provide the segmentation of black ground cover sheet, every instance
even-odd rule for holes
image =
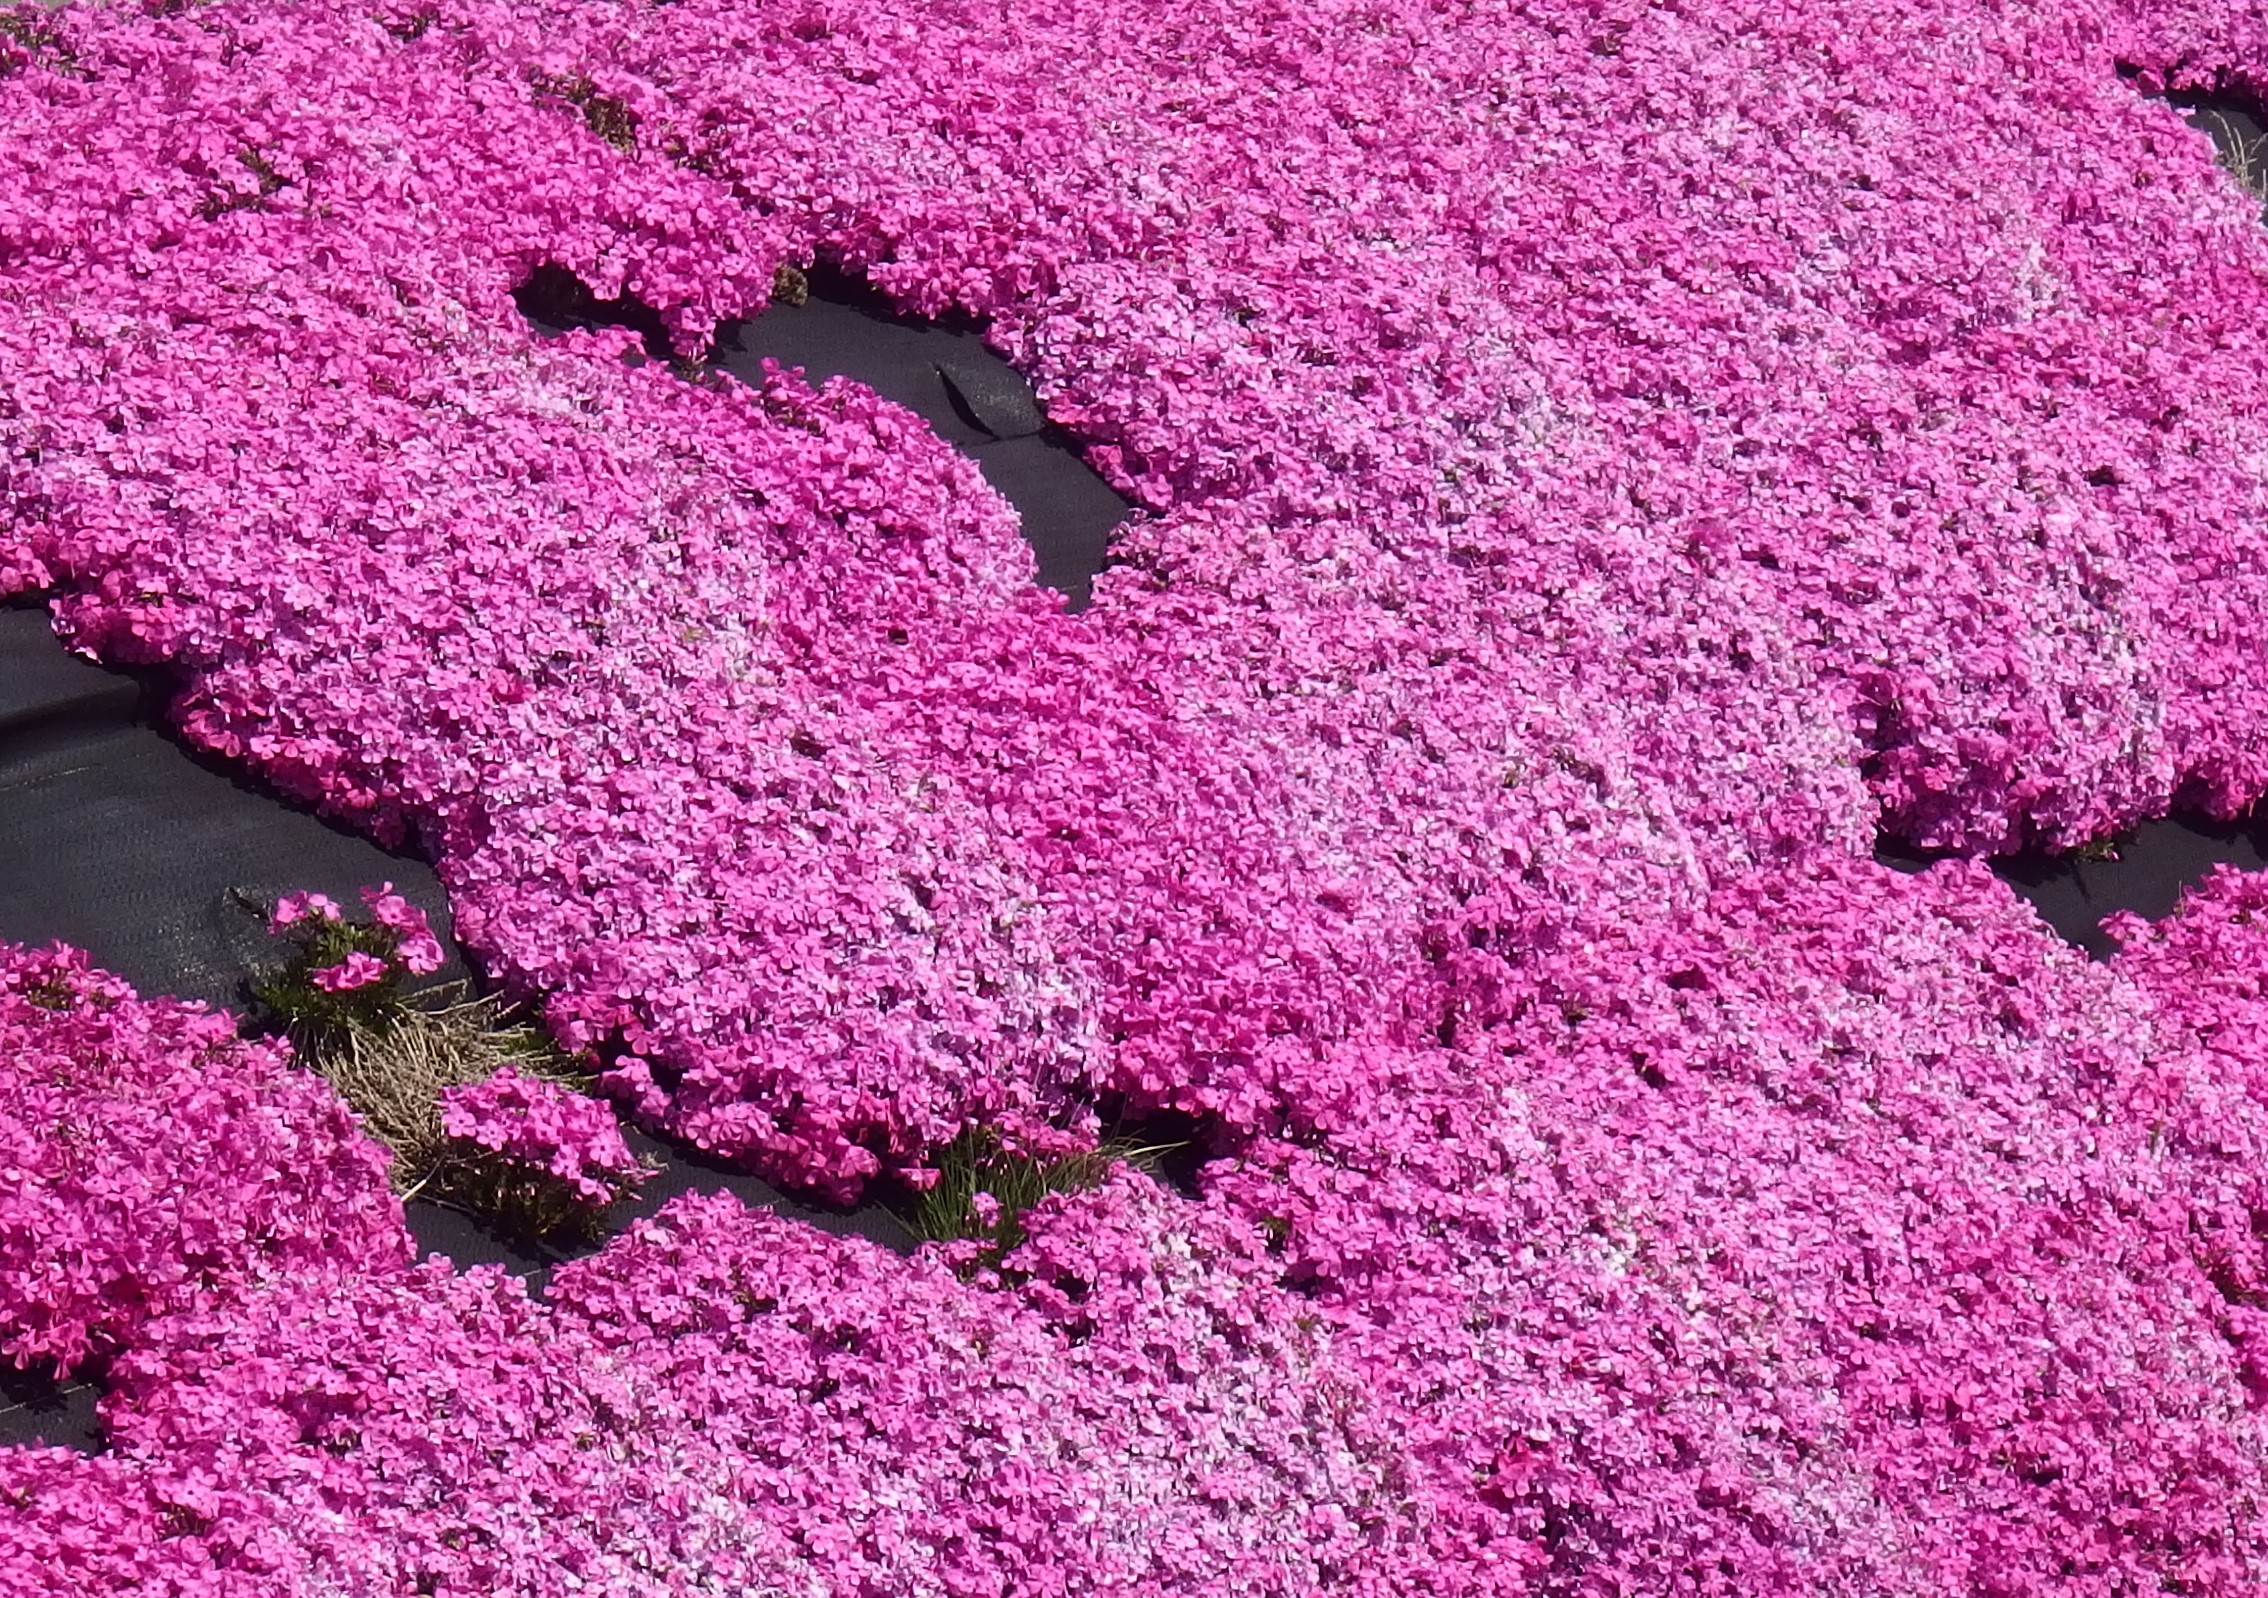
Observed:
[[[975,461],[993,488],[1015,507],[1037,560],[1039,583],[1065,593],[1076,610],[1087,603],[1092,578],[1106,563],[1110,533],[1132,507],[1083,461],[1073,441],[1047,423],[1026,380],[987,347],[976,324],[963,320],[926,320],[897,313],[869,284],[841,272],[822,268],[811,272],[803,304],[777,301],[759,315],[721,327],[710,365],[753,383],[765,358],[802,370],[814,385],[834,375],[847,376],[923,417],[939,437]],[[642,334],[650,358],[669,359],[673,352],[658,314],[633,299],[599,300],[572,274],[551,266],[536,272],[516,295],[519,306],[539,334],[573,327],[620,326]]]
[[[143,992],[241,1004],[245,979],[274,956],[263,918],[242,899],[265,902],[297,889],[319,889],[352,906],[359,886],[391,880],[443,930],[448,926],[443,892],[428,865],[340,828],[191,752],[157,730],[167,693],[159,679],[102,669],[63,650],[43,605],[0,607],[0,939],[36,944],[59,940],[81,947]],[[444,979],[466,975],[454,947]]]

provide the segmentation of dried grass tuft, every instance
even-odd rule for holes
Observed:
[[[2258,199],[2268,204],[2268,134],[2247,135],[2243,124],[2218,109],[2209,109],[2203,114],[2211,120],[2217,133],[2213,140],[2220,162],[2244,189]]]
[[[505,1002],[495,997],[469,998],[462,984],[440,992],[441,1001],[401,1006],[383,1029],[355,1025],[329,1046],[303,1051],[305,1063],[328,1081],[360,1116],[369,1134],[394,1153],[394,1186],[405,1195],[418,1191],[463,1159],[443,1132],[439,1100],[443,1089],[479,1083],[509,1064],[524,1074],[587,1090],[590,1080],[534,1026],[513,1020]]]

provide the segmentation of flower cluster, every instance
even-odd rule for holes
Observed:
[[[571,1571],[583,1588],[643,1598],[703,1587],[816,1595],[859,1588],[994,1595],[1149,1587],[1199,1594],[1374,1590],[1423,1538],[1400,1512],[1399,1455],[1297,1298],[1269,1285],[1269,1261],[1249,1227],[1187,1218],[1140,1177],[1058,1207],[1029,1289],[1003,1294],[967,1287],[936,1261],[905,1261],[718,1198],[683,1198],[598,1257],[562,1270],[542,1304],[495,1269],[300,1270],[154,1324],[112,1374],[107,1457],[0,1450],[0,1579],[23,1598],[160,1589],[200,1598],[256,1589],[548,1593]]]
[[[444,953],[424,913],[394,890],[389,881],[375,889],[365,888],[361,894],[374,925],[389,930],[395,937],[394,955],[405,970],[413,974],[426,975],[438,971],[444,962]]]
[[[398,1009],[402,985],[408,976],[432,974],[443,966],[445,954],[424,913],[400,895],[390,882],[360,890],[367,918],[351,921],[336,900],[313,890],[284,895],[272,909],[269,933],[290,940],[294,951],[280,970],[258,986],[257,997],[306,1046],[334,1045],[353,1027],[384,1029]]]
[[[596,1210],[635,1189],[646,1172],[631,1154],[611,1108],[580,1091],[589,1075],[496,996],[469,998],[462,983],[412,999],[401,993],[406,978],[436,972],[446,959],[427,917],[388,883],[360,890],[367,916],[351,921],[336,901],[314,890],[285,895],[273,908],[269,931],[294,942],[290,960],[255,991],[270,1016],[300,1049],[300,1060],[330,1083],[360,1117],[366,1133],[391,1151],[396,1190],[425,1193],[530,1236],[594,1225]]]
[[[553,1081],[525,1076],[508,1065],[481,1082],[443,1089],[439,1097],[444,1134],[472,1145],[505,1162],[557,1179],[587,1204],[602,1205],[636,1188],[644,1173],[625,1141],[613,1111],[606,1104]]]
[[[2139,88],[2268,83],[2268,24],[2222,5],[1967,0],[1071,2],[1000,18],[957,1],[220,3],[77,8],[0,29],[0,587],[50,590],[58,624],[89,652],[173,669],[184,735],[337,816],[433,855],[464,939],[644,1121],[837,1197],[894,1174],[918,1186],[956,1139],[1175,1112],[1229,1151],[1190,1200],[1130,1172],[1020,1208],[980,1182],[943,1194],[976,1242],[899,1262],[718,1203],[683,1203],[530,1299],[494,1277],[412,1269],[335,1102],[183,1011],[7,990],[9,1128],[0,1328],[16,1358],[116,1349],[107,1459],[0,1453],[0,1584],[40,1591],[615,1591],[1313,1593],[2252,1594],[2268,1583],[2268,1210],[2260,885],[2227,876],[2090,967],[1973,864],[1897,879],[1865,858],[1879,828],[1952,850],[2077,843],[2182,799],[2228,815],[2268,789],[2268,239],[2203,140]],[[973,312],[1099,469],[1142,506],[1080,616],[1037,591],[1009,507],[919,422],[854,385],[633,363],[619,331],[533,339],[510,291],[545,264],[657,309],[683,357],[822,255],[862,271],[910,310]],[[316,897],[289,902],[306,1004],[362,1005],[435,950],[382,891],[365,927]]]
[[[431,974],[444,964],[444,954],[424,912],[403,898],[389,882],[360,891],[369,914],[368,929],[382,928],[392,936],[377,940],[390,945],[384,950],[387,960],[370,960],[382,974],[389,961],[398,961],[401,970],[415,974]],[[270,916],[270,933],[281,936],[298,926],[303,937],[348,925],[345,913],[335,901],[320,892],[305,891],[281,897]],[[335,988],[360,986],[372,978],[356,981],[338,981]],[[321,983],[319,972],[311,978]]]
[[[120,981],[91,969],[83,955],[0,945],[0,1359],[18,1367],[49,1361],[64,1371],[105,1360],[152,1317],[182,1307],[221,1286],[337,1259],[374,1269],[406,1260],[409,1246],[386,1182],[386,1161],[320,1080],[292,1068],[282,1046],[238,1041],[232,1018],[178,1001],[141,1001]]]
[[[447,4],[389,19],[278,0],[171,18],[73,13],[59,28],[71,60],[7,80],[0,375],[10,581],[59,584],[58,616],[88,649],[176,666],[189,737],[382,834],[414,830],[438,859],[470,942],[577,1046],[620,1043],[612,1091],[678,1133],[839,1195],[998,1114],[1070,1121],[1098,1093],[1268,1131],[1296,1080],[1383,1012],[1422,1034],[1440,1021],[1425,941],[1510,869],[1585,901],[1645,903],[1819,851],[1861,853],[1879,820],[1933,845],[2076,840],[2184,795],[2227,810],[2268,784],[2258,748],[2255,347],[2261,241],[2207,147],[2112,70],[2152,52],[2145,22],[2108,8],[2092,30],[1935,0],[1846,0],[1755,30],[1728,11],[1454,25],[1427,0],[1261,16],[1231,5],[1125,17],[1101,0],[963,50],[957,13],[926,1],[787,21],[719,5]],[[685,352],[815,252],[847,259],[913,308],[973,310],[1105,471],[1149,508],[1076,623],[1037,593],[1005,505],[906,415],[846,386],[692,384],[620,362],[623,334],[531,340],[508,291],[545,261],[659,307]],[[1975,86],[2021,71],[2042,114],[2015,128]],[[2244,47],[2182,35],[2192,76]]]
[[[1912,880],[1857,862],[1769,876],[1721,890],[1696,910],[1575,924],[1548,954],[1522,951],[1502,906],[1477,916],[1457,960],[1468,1034],[1457,1048],[1370,1047],[1342,1063],[1346,1094],[1314,1103],[1296,1139],[1263,1145],[1216,1179],[1216,1197],[1271,1224],[1289,1280],[1309,1292],[1375,1404],[1402,1417],[1428,1489],[1538,1553],[1537,1590],[1703,1591],[1908,1594],[2119,1591],[2163,1581],[2234,1594],[2259,1585],[2268,1549],[2231,1511],[2268,1485],[2268,1445],[2241,1341],[2263,1255],[2237,1178],[2264,1125],[2263,1104],[2193,1055],[2232,1028],[2237,981],[2169,1003],[2180,957],[2151,972],[2093,965],[2055,942],[1982,866],[1946,864]],[[2167,943],[2200,954],[2228,910],[2209,900],[2168,923]]]

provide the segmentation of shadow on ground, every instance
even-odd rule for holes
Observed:
[[[17,1445],[63,1447],[87,1454],[101,1451],[103,1434],[95,1413],[100,1388],[81,1379],[58,1383],[50,1366],[21,1371],[0,1362],[0,1446]]]
[[[2184,889],[2202,879],[2216,863],[2256,871],[2268,860],[2268,815],[2224,823],[2200,815],[2177,814],[2136,827],[2104,851],[2079,851],[2053,855],[2036,851],[1995,858],[1990,865],[2063,939],[2100,960],[2115,952],[2116,944],[2100,930],[2099,920],[2117,910],[2131,910],[2153,921],[2173,912]],[[1876,859],[1896,869],[1916,872],[1944,855],[1917,851],[1887,839],[1877,848]]]
[[[634,1197],[608,1208],[600,1234],[578,1240],[541,1242],[515,1237],[461,1211],[416,1199],[405,1206],[405,1216],[420,1256],[443,1254],[460,1268],[488,1264],[499,1265],[540,1293],[557,1265],[595,1253],[638,1221],[656,1215],[668,1202],[684,1194],[730,1192],[752,1208],[769,1209],[835,1235],[860,1236],[901,1254],[911,1253],[918,1240],[898,1217],[882,1205],[828,1206],[801,1199],[684,1144],[625,1125],[624,1132],[633,1152],[661,1169]]]
[[[976,462],[991,486],[1015,507],[1037,562],[1039,583],[1064,593],[1075,611],[1087,603],[1093,577],[1108,563],[1110,534],[1132,507],[1086,464],[1073,440],[1047,422],[1028,383],[985,344],[978,325],[966,319],[927,320],[902,314],[861,278],[821,267],[809,274],[802,304],[777,301],[758,315],[720,327],[710,366],[753,383],[765,357],[804,371],[809,382],[844,375],[922,416],[940,438]],[[655,361],[673,358],[659,314],[633,298],[600,300],[574,275],[550,265],[535,272],[514,297],[535,330],[549,334],[573,327],[618,326],[638,332]]]

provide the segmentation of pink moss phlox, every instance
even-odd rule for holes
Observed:
[[[627,1144],[613,1110],[607,1104],[556,1082],[526,1076],[507,1066],[481,1082],[442,1089],[442,1126],[449,1137],[467,1141],[508,1162],[549,1174],[570,1187],[585,1203],[604,1204],[638,1185],[644,1172]]]
[[[368,986],[383,979],[387,971],[387,963],[361,950],[350,952],[336,964],[311,970],[308,980],[316,987],[327,993],[342,993]]]
[[[58,625],[92,653],[174,670],[188,739],[438,864],[464,938],[654,1125],[846,1198],[976,1124],[1098,1134],[1093,1105],[1190,1114],[1241,1151],[1192,1202],[1132,1176],[1038,1208],[1011,1258],[940,1249],[908,1265],[720,1202],[688,1203],[558,1277],[548,1305],[487,1273],[408,1272],[374,1159],[328,1100],[209,1017],[126,999],[80,968],[5,990],[0,1335],[14,1358],[115,1356],[111,1459],[0,1451],[0,1581],[29,1592],[788,1592],[1990,1595],[2255,1594],[2268,1584],[2268,1285],[2257,882],[2223,876],[2100,968],[2066,952],[1979,866],[1898,879],[1864,859],[1879,829],[1962,852],[2078,843],[2183,800],[2233,815],[2268,787],[2268,253],[2258,209],[2150,88],[2268,83],[2268,26],[2252,5],[1833,0],[1808,5],[1084,0],[1000,16],[953,0],[805,6],[450,0],[372,15],[288,0],[71,9],[0,44],[0,586],[51,589]],[[1082,616],[1039,593],[1010,508],[924,425],[853,383],[683,381],[616,330],[537,340],[509,295],[540,264],[658,307],[682,356],[819,257],[848,263],[914,312],[971,311],[1109,480],[1140,503]]]
[[[601,8],[560,0],[530,12],[459,3],[388,23],[293,4],[228,6],[226,28],[89,12],[65,23],[80,73],[31,68],[7,80],[5,244],[11,582],[62,584],[59,617],[87,648],[180,669],[188,736],[386,835],[415,830],[443,864],[465,935],[577,1045],[625,1044],[621,1096],[696,1142],[845,1196],[977,1117],[1066,1118],[1097,1092],[1265,1132],[1338,1044],[1388,1013],[1421,1037],[1440,1019],[1421,936],[1508,869],[1598,906],[1694,892],[1759,865],[1866,848],[1879,806],[1916,841],[1974,848],[2085,838],[2186,794],[2226,811],[2262,788],[2252,437],[2262,242],[2206,147],[2110,69],[2151,55],[2150,22],[2107,7],[2093,31],[1916,0],[1818,7],[1753,30],[1727,12],[1458,26],[1413,0],[1344,21],[1331,6],[1032,19],[970,51],[955,8],[916,3],[792,24],[703,3]],[[777,264],[843,257],[916,310],[973,309],[1107,474],[1146,505],[1080,622],[1035,593],[1006,508],[918,423],[849,385],[698,386],[623,364],[620,331],[532,340],[506,294],[542,261],[657,305],[691,354],[719,318],[762,305]],[[1990,88],[2019,68],[2043,114],[2011,124]],[[2240,73],[2249,35],[2195,46]]]
[[[311,890],[282,896],[278,901],[271,917],[270,932],[278,936],[293,926],[309,921],[340,922],[344,916],[341,907],[326,895]]]
[[[307,1590],[553,1593],[567,1571],[583,1589],[643,1598],[696,1590],[1007,1594],[1152,1588],[1203,1595],[1395,1591],[1391,1568],[1410,1543],[1391,1435],[1377,1429],[1297,1297],[1275,1287],[1250,1229],[1218,1218],[1187,1219],[1139,1178],[1116,1191],[1050,1203],[1043,1268],[1052,1291],[998,1291],[718,1198],[683,1198],[597,1257],[560,1270],[546,1305],[495,1270],[301,1274],[246,1288],[230,1305],[168,1317],[117,1367],[107,1411],[114,1455],[95,1461],[0,1449],[0,1577],[25,1598],[131,1590],[142,1580],[177,1580],[180,1598]],[[1090,1290],[1091,1316],[1065,1304],[1065,1287]]]
[[[375,887],[363,887],[361,895],[374,923],[392,930],[399,937],[397,956],[409,972],[422,975],[434,972],[444,963],[445,955],[425,913],[394,890],[391,881]]]
[[[408,1242],[386,1180],[386,1159],[319,1077],[292,1069],[283,1045],[239,1041],[232,1018],[174,1000],[144,1000],[73,952],[0,945],[0,1358],[19,1366],[50,1360],[63,1370],[107,1358],[150,1318],[228,1285],[336,1258],[379,1269],[408,1258]]]
[[[2259,1585],[2265,1550],[2238,1506],[2268,1487],[2253,1289],[2268,1254],[2237,1198],[2256,1195],[2262,1101],[2223,1090],[2182,1106],[2163,1070],[2233,1020],[2223,1000],[2171,1014],[2127,979],[2054,944],[1981,866],[1942,866],[1915,880],[1853,865],[1737,884],[1696,910],[1625,920],[1513,958],[1469,944],[1473,1000],[1456,1050],[1371,1048],[1341,1068],[1373,1088],[1359,1124],[1320,1107],[1331,1133],[1267,1146],[1216,1180],[1216,1196],[1275,1228],[1289,1280],[1306,1286],[1375,1405],[1400,1414],[1434,1491],[1544,1555],[1540,1590],[1708,1590],[1787,1593],[2119,1592],[2169,1579],[2232,1595]],[[2198,950],[2228,915],[2195,901],[2164,937]],[[2202,1183],[2188,1147],[2217,1148],[2222,1177]],[[2259,1004],[2250,977],[2214,989]]]

